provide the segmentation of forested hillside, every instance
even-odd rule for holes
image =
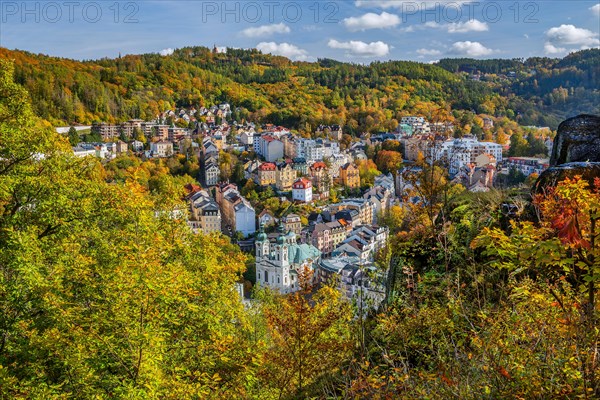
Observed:
[[[453,72],[474,70],[484,74],[483,79],[495,86],[495,91],[509,100],[509,109],[515,112],[523,125],[541,125],[555,128],[558,122],[576,114],[585,112],[596,113],[600,112],[600,49],[589,49],[570,54],[561,59],[556,59],[535,57],[527,59],[502,60],[448,59],[439,60],[438,66]],[[510,73],[514,73],[514,78],[505,78]],[[510,113],[509,118],[515,118]]]
[[[227,53],[214,53],[205,47],[190,47],[177,50],[169,56],[154,54],[134,55],[83,62],[0,48],[0,58],[14,60],[16,81],[29,91],[35,113],[54,124],[89,123],[96,121],[119,122],[132,118],[152,119],[160,112],[177,107],[199,106],[228,101],[238,109],[233,117],[285,125],[307,131],[322,123],[343,124],[350,133],[395,129],[401,116],[412,114],[424,115],[433,121],[454,120],[453,110],[461,110],[511,119],[525,125],[549,126],[554,129],[563,117],[585,112],[597,112],[600,96],[597,85],[600,75],[600,50],[587,50],[572,54],[562,59],[534,58],[523,60],[442,60],[436,65],[400,61],[376,62],[366,65],[351,64],[325,59],[314,62],[293,62],[283,57],[262,54],[256,50],[228,49]],[[471,80],[464,70],[477,70],[484,74],[480,81]],[[505,76],[511,71],[516,73],[514,77]]]

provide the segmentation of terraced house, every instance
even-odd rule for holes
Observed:
[[[288,192],[292,190],[293,184],[296,178],[296,172],[293,168],[291,164],[286,162],[282,162],[277,164],[276,175],[276,185],[277,189],[284,192]]]
[[[323,162],[320,161],[313,163],[309,169],[310,175],[312,179],[313,186],[317,194],[316,198],[325,199],[329,197],[329,192],[331,185],[331,179],[327,165]]]
[[[191,192],[187,198],[190,205],[190,217],[187,224],[196,232],[200,232],[204,234],[208,234],[221,231],[221,213],[218,205],[214,199],[212,199],[206,190],[199,190]]]
[[[276,174],[277,168],[275,164],[270,162],[265,162],[260,165],[258,169],[258,182],[259,186],[266,187],[266,186],[275,185],[276,181]]]
[[[342,185],[350,189],[356,189],[360,187],[360,177],[358,168],[352,163],[347,163],[340,167],[340,173],[339,171],[340,179]]]

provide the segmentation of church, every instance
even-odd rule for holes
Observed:
[[[262,226],[256,240],[256,282],[277,290],[281,293],[291,293],[299,290],[298,281],[298,272],[305,268],[313,270],[320,258],[321,254],[317,248],[308,244],[297,244],[297,236],[293,231],[286,232],[282,224],[278,229],[277,236],[273,241],[269,239]]]

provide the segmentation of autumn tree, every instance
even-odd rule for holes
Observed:
[[[402,165],[402,157],[400,153],[396,151],[390,150],[382,150],[377,153],[376,159],[376,164],[378,169],[384,173],[392,172],[395,176]]]
[[[359,170],[359,174],[361,182],[361,185],[366,186],[373,185],[375,177],[382,173],[377,169],[377,165],[370,159],[366,160],[357,160],[357,165]]]
[[[336,287],[325,286],[313,293],[312,272],[305,269],[298,273],[300,290],[289,295],[277,298],[272,304],[268,304],[265,310],[270,345],[264,356],[265,370],[265,383],[269,383],[280,397],[304,397],[314,392],[315,388],[310,388],[318,379],[337,372],[351,347],[349,324],[351,316],[350,305],[342,299],[341,294]]]

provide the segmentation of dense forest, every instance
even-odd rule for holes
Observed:
[[[36,117],[25,88],[13,80],[13,64],[0,59],[0,399],[252,399],[338,398],[343,399],[497,399],[600,398],[598,338],[600,259],[600,179],[590,183],[576,176],[531,199],[528,187],[474,194],[451,182],[442,167],[425,165],[410,178],[422,202],[394,207],[380,218],[392,234],[388,246],[377,254],[376,267],[389,272],[385,303],[375,311],[367,301],[347,302],[333,282],[313,289],[309,275],[300,274],[302,290],[286,297],[258,287],[245,307],[234,288],[245,270],[246,257],[222,235],[193,235],[181,215],[183,187],[194,180],[187,175],[173,176],[163,160],[134,161],[128,156],[105,165],[95,158],[75,158],[66,137],[55,133],[48,122]],[[64,79],[79,68],[103,72],[96,63],[63,64]],[[98,83],[98,89],[117,90],[124,85]]]
[[[322,123],[344,125],[349,133],[385,131],[395,129],[401,116],[416,114],[428,117],[431,121],[454,121],[458,111],[509,119],[523,125],[547,126],[554,130],[564,117],[586,112],[596,113],[600,98],[597,83],[600,79],[600,49],[590,49],[571,54],[562,59],[538,58],[507,60],[443,59],[436,65],[402,61],[374,62],[368,65],[353,64],[324,59],[314,62],[293,62],[283,57],[262,54],[256,50],[228,49],[226,53],[215,53],[204,47],[189,47],[176,50],[169,57],[156,54],[128,55],[114,59],[78,61],[0,48],[0,58],[11,60],[15,63],[15,80],[28,90],[36,114],[56,125],[79,123],[86,124],[96,121],[121,122],[131,118],[153,119],[161,112],[179,107],[206,106],[222,102],[230,102],[236,109],[234,116],[239,121],[247,119],[284,125],[309,132]],[[480,79],[474,80],[472,74],[477,73]]]

